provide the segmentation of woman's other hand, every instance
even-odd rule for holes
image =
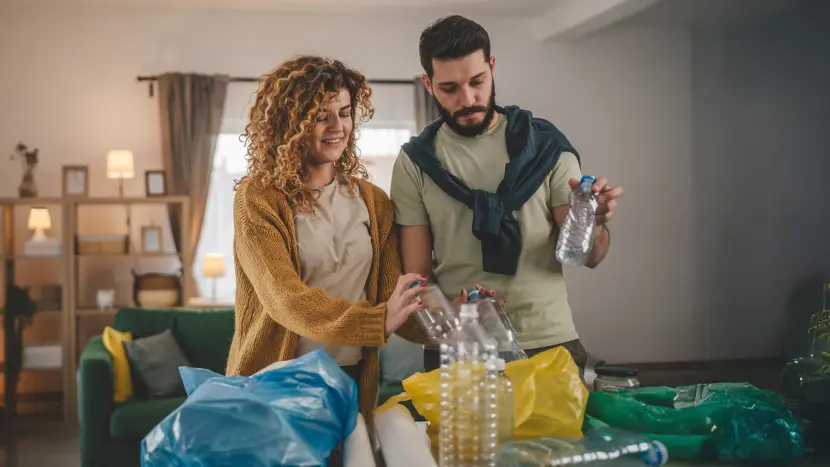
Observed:
[[[422,301],[415,299],[419,294],[423,293],[426,288],[427,282],[426,278],[418,274],[407,274],[399,277],[397,284],[390,298],[386,303],[387,310],[386,321],[386,335],[390,336],[402,326],[409,318],[413,314],[423,305]],[[410,284],[417,281],[421,281],[421,284],[410,288]]]

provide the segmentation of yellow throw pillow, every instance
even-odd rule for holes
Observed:
[[[129,332],[120,332],[111,327],[107,326],[104,330],[103,335],[103,342],[106,348],[112,356],[113,366],[114,402],[119,403],[124,402],[132,398],[133,394],[133,387],[130,370],[130,364],[123,346],[123,341],[132,341],[132,334]]]

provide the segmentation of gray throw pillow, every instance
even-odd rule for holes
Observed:
[[[169,328],[162,333],[129,341],[123,343],[126,354],[134,373],[138,375],[149,397],[167,397],[184,395],[185,392],[178,368],[191,365],[181,349]]]

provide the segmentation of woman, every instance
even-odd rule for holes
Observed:
[[[286,62],[264,77],[257,94],[245,135],[248,145],[249,173],[237,186],[234,205],[235,257],[237,284],[235,330],[226,373],[249,375],[274,362],[292,359],[321,347],[358,382],[359,409],[368,420],[376,403],[379,380],[378,347],[385,345],[393,332],[414,342],[424,342],[418,326],[409,318],[418,308],[417,296],[425,287],[409,285],[425,278],[412,274],[401,276],[392,203],[382,190],[366,181],[367,172],[355,151],[355,128],[372,116],[371,91],[364,76],[340,62],[317,57],[305,56]]]

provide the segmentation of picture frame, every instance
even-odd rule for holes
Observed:
[[[142,253],[162,253],[162,234],[160,226],[143,226],[141,233],[141,247]]]
[[[62,166],[62,194],[65,196],[88,196],[89,185],[88,166],[71,165],[73,166]]]
[[[165,171],[161,170],[147,170],[145,173],[145,189],[147,197],[164,196],[167,194],[166,186]]]

